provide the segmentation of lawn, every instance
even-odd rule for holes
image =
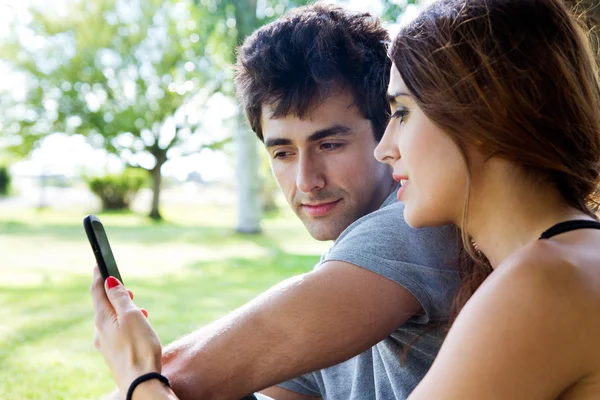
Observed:
[[[93,327],[91,303],[88,289],[94,260],[81,223],[85,212],[76,210],[65,211],[5,210],[0,208],[0,360],[0,400],[46,399],[97,399],[114,387],[111,376],[93,345]],[[98,214],[104,223],[125,283],[136,295],[136,303],[149,311],[151,321],[164,344],[234,309],[277,282],[312,268],[326,244],[312,240],[297,219],[287,210],[263,221],[264,234],[251,236],[238,235],[233,231],[234,211],[229,207],[204,206],[163,210],[167,222],[156,224],[137,214]]]

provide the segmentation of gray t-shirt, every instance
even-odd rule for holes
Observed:
[[[458,275],[454,268],[458,258],[457,228],[453,226],[415,229],[408,226],[403,217],[404,204],[397,202],[395,190],[378,210],[356,221],[346,229],[323,256],[315,268],[328,261],[336,260],[353,264],[383,276],[397,283],[412,293],[421,304],[424,312],[412,318],[372,348],[340,364],[304,375],[277,385],[300,394],[319,396],[329,400],[405,399],[428,371],[442,343],[452,300],[459,283]],[[406,346],[411,346],[405,354]]]

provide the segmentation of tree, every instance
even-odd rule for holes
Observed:
[[[178,147],[183,145],[200,123],[198,114],[205,102],[225,85],[228,78],[221,46],[232,48],[235,37],[224,21],[216,20],[208,7],[194,7],[192,3],[151,0],[136,2],[121,0],[97,0],[71,3],[70,11],[67,16],[32,10],[31,23],[14,25],[12,38],[0,49],[0,54],[13,68],[26,76],[28,84],[24,100],[13,105],[7,113],[5,136],[12,134],[11,147],[23,153],[29,152],[41,138],[56,132],[85,134],[94,146],[106,149],[133,166],[141,166],[151,174],[153,193],[150,217],[160,220],[159,203],[162,177],[161,168]],[[196,109],[186,113],[184,106]]]
[[[262,208],[264,180],[270,177],[261,176],[260,171],[261,161],[256,138],[249,128],[241,106],[238,113],[237,126],[235,134],[236,152],[236,169],[238,194],[236,231],[243,233],[257,233],[261,231],[260,223],[262,218]],[[305,4],[309,1],[298,1],[292,2],[288,1],[268,2],[259,8],[256,0],[240,0],[235,2],[224,2],[225,7],[233,10],[236,32],[236,44],[241,45],[245,39],[261,26],[282,14],[286,9]],[[230,62],[234,62],[235,51],[232,47]]]
[[[236,151],[236,171],[238,186],[237,218],[236,231],[243,233],[257,233],[261,231],[260,224],[262,217],[262,194],[261,186],[262,182],[259,169],[260,159],[255,136],[250,130],[245,122],[245,117],[242,109],[238,106],[238,122],[235,135]],[[236,3],[235,8],[236,33],[236,43],[239,44],[259,26],[256,10],[257,0],[243,0]]]
[[[22,154],[26,154],[44,137],[55,132],[62,132],[86,135],[94,146],[107,149],[131,165],[145,168],[152,177],[153,196],[150,217],[160,219],[159,204],[162,179],[161,168],[169,158],[199,148],[183,152],[182,147],[200,124],[198,110],[217,90],[233,98],[232,65],[235,59],[235,48],[254,30],[292,8],[309,2],[288,0],[196,0],[185,2],[149,0],[91,0],[86,2],[73,0],[67,16],[32,10],[31,22],[16,24],[12,30],[14,34],[0,49],[0,58],[6,60],[13,69],[26,75],[28,84],[23,98],[10,105],[2,104],[6,119],[0,122],[2,141]],[[237,230],[241,232],[260,232],[261,209],[260,205],[261,189],[257,144],[240,110],[236,128],[237,162],[239,201]],[[395,21],[404,8],[389,0],[383,2],[385,19]],[[220,140],[207,146],[220,147],[226,141]],[[6,103],[3,95],[0,102]]]

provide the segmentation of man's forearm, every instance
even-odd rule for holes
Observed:
[[[250,320],[240,321],[235,328],[237,318],[232,315],[228,315],[219,320],[179,339],[164,348],[162,361],[164,373],[169,379],[174,390],[181,400],[201,399],[240,398],[253,390],[247,381],[249,377],[240,372],[250,367],[247,355],[253,351],[244,352],[240,347],[241,343],[236,343],[234,336],[240,336],[239,342],[249,343],[245,346],[256,348],[259,344],[250,344],[252,338],[243,338],[244,332],[253,324]],[[238,371],[239,376],[232,376]]]
[[[346,264],[343,268],[339,265],[282,282],[238,310],[200,330],[182,338],[165,348],[163,359],[163,373],[169,377],[175,392],[181,400],[202,399],[238,399],[247,394],[273,385],[307,372],[336,364],[364,351],[385,337],[418,310],[419,306],[414,297],[396,284],[363,269]],[[365,288],[371,289],[374,293],[365,293]],[[403,314],[402,303],[407,307]]]
[[[168,376],[176,393],[181,400],[202,399],[238,399],[245,395],[280,382],[310,370],[312,366],[310,362],[303,362],[296,359],[298,345],[293,342],[303,336],[302,327],[298,326],[296,331],[290,334],[291,328],[289,320],[296,318],[287,314],[287,304],[295,304],[295,293],[286,293],[295,285],[303,286],[303,276],[283,282],[241,308],[209,325],[179,339],[165,348],[163,352],[163,373]]]

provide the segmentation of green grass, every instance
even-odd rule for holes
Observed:
[[[85,211],[12,211],[0,210],[0,399],[13,400],[36,399],[97,399],[114,388],[113,381],[100,355],[93,346],[93,322],[89,285],[94,260],[81,223]],[[142,216],[130,213],[101,214],[126,286],[135,292],[137,304],[149,310],[151,321],[164,344],[209,322],[246,302],[277,282],[312,268],[326,244],[314,241],[304,230],[301,224],[288,212],[266,219],[263,224],[264,234],[249,236],[236,234],[232,228],[235,218],[233,210],[223,207],[205,206],[201,208],[180,208],[163,210],[168,223],[154,223]]]

